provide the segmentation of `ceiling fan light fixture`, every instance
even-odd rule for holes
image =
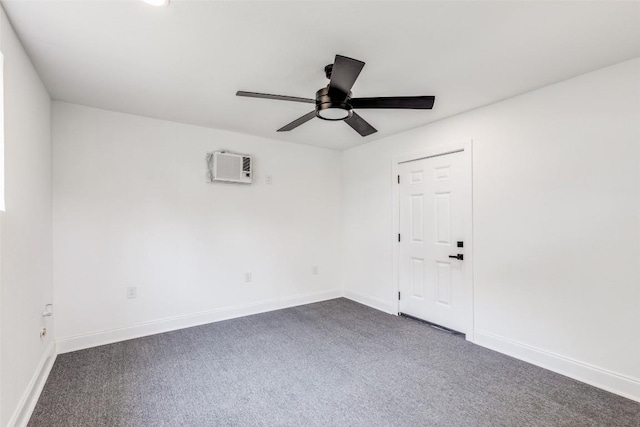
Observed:
[[[325,87],[316,92],[316,116],[321,119],[331,121],[340,121],[350,118],[353,114],[352,108],[348,101],[348,97],[351,95],[350,91],[348,95],[340,94],[332,94],[329,87]]]
[[[165,7],[169,5],[170,0],[141,0],[148,4],[153,6],[160,7]]]
[[[333,121],[338,121],[347,119],[351,117],[353,113],[351,108],[344,108],[344,106],[328,106],[324,108],[318,108],[316,112],[316,116],[324,120]]]

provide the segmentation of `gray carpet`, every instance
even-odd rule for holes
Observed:
[[[28,426],[110,426],[508,426],[513,427],[536,426],[640,426],[640,404],[472,344],[417,321],[388,315],[343,298],[171,332],[61,355],[57,359]]]

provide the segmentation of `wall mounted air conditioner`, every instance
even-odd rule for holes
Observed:
[[[210,182],[219,182],[238,183],[251,184],[252,180],[252,157],[249,155],[221,151],[207,154],[208,176]]]

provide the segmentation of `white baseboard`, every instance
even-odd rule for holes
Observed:
[[[6,427],[23,427],[27,425],[33,411],[39,398],[56,358],[55,344],[52,340],[47,347],[22,397],[19,402],[17,407],[13,415],[9,421]]]
[[[343,296],[346,298],[386,313],[397,315],[397,311],[393,304],[385,300],[351,291],[345,289]]]
[[[61,338],[56,340],[58,354],[70,352],[93,347],[155,334],[191,327],[249,315],[307,304],[342,297],[342,290],[333,290],[299,295],[262,301],[253,303],[221,308],[213,310],[152,321],[124,328],[106,330],[75,336]]]
[[[538,366],[630,399],[640,402],[640,379],[633,378],[610,371],[582,362],[511,340],[487,332],[475,330],[474,343]]]

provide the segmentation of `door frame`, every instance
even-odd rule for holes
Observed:
[[[397,296],[400,291],[399,269],[399,261],[400,243],[397,236],[400,232],[400,191],[397,179],[399,168],[399,164],[463,151],[463,163],[468,172],[468,181],[466,185],[469,190],[467,201],[470,207],[468,216],[465,220],[465,229],[469,231],[465,238],[465,257],[464,261],[467,265],[467,269],[464,284],[469,291],[469,306],[467,310],[467,325],[466,340],[474,342],[474,284],[473,277],[474,273],[473,262],[473,159],[473,141],[471,139],[432,147],[425,150],[396,156],[392,159],[392,176],[393,188],[392,199],[393,221],[392,237],[393,241],[393,287],[395,291],[395,314],[400,312],[400,302]]]

